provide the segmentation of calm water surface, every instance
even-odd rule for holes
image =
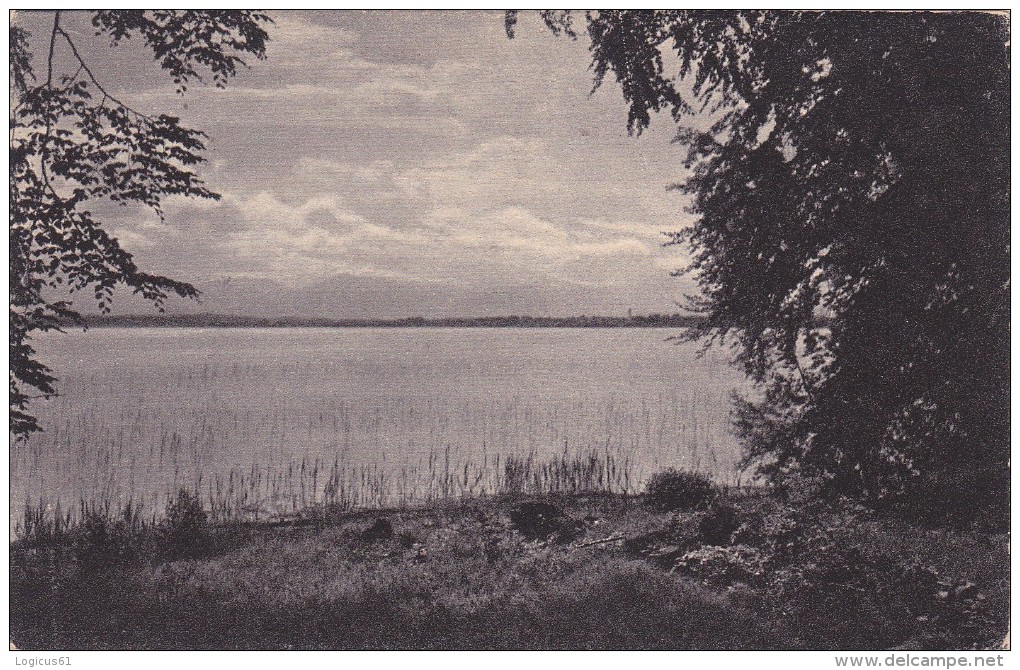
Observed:
[[[670,466],[696,468],[728,481],[735,476],[736,445],[729,431],[730,393],[745,382],[719,351],[697,358],[698,346],[665,341],[673,331],[662,329],[301,328],[249,329],[96,329],[83,333],[47,334],[35,340],[41,357],[60,377],[61,396],[34,406],[47,431],[12,447],[12,511],[16,516],[25,500],[75,507],[79,500],[154,501],[183,485],[212,489],[232,477],[264,471],[269,479],[299,468],[342,466],[397,481],[405,493],[441,460],[447,470],[467,466],[492,478],[498,456],[532,454],[537,458],[596,450],[627,461],[633,489],[653,471]],[[321,490],[319,474],[306,485]]]

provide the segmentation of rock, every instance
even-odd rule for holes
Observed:
[[[633,536],[625,539],[623,545],[625,551],[632,554],[646,554],[669,540],[669,534],[665,531],[660,530]]]
[[[516,506],[509,511],[510,520],[513,528],[520,532],[527,540],[548,539],[555,534],[560,541],[568,541],[577,535],[577,524],[559,508],[548,502],[525,502]]]
[[[391,539],[394,533],[392,524],[387,518],[383,517],[378,519],[367,529],[362,534],[362,538],[366,541],[371,542]]]
[[[647,554],[649,560],[658,566],[664,569],[669,569],[675,566],[678,560],[686,553],[687,549],[683,547],[675,545],[666,545],[654,549]]]
[[[696,515],[686,514],[673,519],[666,527],[639,534],[625,539],[623,547],[626,552],[635,556],[648,558],[663,567],[672,567],[674,560],[688,551],[701,545],[699,528]]]

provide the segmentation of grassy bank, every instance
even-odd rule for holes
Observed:
[[[174,523],[136,529],[126,522],[93,520],[91,529],[19,540],[11,548],[11,641],[20,648],[269,649],[671,649],[862,648],[990,645],[1004,634],[1008,615],[1008,557],[1003,536],[914,529],[890,521],[862,520],[847,530],[860,565],[902,565],[907,559],[933,567],[945,584],[964,584],[967,604],[980,603],[981,612],[961,628],[957,611],[907,600],[897,593],[864,594],[860,575],[824,574],[834,582],[825,592],[848,601],[837,611],[832,601],[777,588],[761,574],[779,563],[754,562],[781,533],[749,533],[778,517],[772,499],[730,493],[706,511],[658,512],[632,496],[598,495],[506,496],[439,502],[424,508],[312,515],[289,523],[206,525],[182,506]],[[932,602],[953,599],[936,584]],[[797,567],[804,590],[817,586]]]

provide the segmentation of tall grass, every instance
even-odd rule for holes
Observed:
[[[559,456],[543,460],[534,450],[526,455],[497,456],[490,462],[451,462],[449,449],[442,454],[431,453],[423,464],[402,468],[393,476],[376,465],[349,466],[337,458],[328,466],[319,459],[290,464],[286,469],[256,468],[243,472],[231,470],[226,477],[215,475],[211,481],[198,480],[194,489],[184,488],[166,495],[163,504],[149,505],[132,498],[121,499],[102,493],[91,500],[79,499],[78,513],[62,510],[59,503],[25,501],[20,521],[14,524],[14,536],[40,544],[57,541],[91,518],[111,524],[124,522],[137,531],[158,523],[162,514],[176,497],[188,496],[201,503],[211,521],[222,523],[241,521],[275,521],[316,517],[364,508],[409,507],[446,499],[507,494],[580,493],[636,493],[629,459],[618,460],[609,452],[570,453],[566,448]]]

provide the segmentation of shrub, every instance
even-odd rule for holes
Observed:
[[[754,587],[763,612],[796,634],[802,644],[811,648],[868,648],[918,645],[922,648],[965,648],[983,645],[994,633],[983,607],[983,597],[971,582],[948,580],[929,567],[892,558],[868,549],[851,529],[860,527],[862,510],[844,502],[833,506],[817,499],[792,499],[765,506],[732,533],[732,547],[708,546],[687,553],[676,562],[675,571],[711,585],[731,587],[742,583]],[[728,514],[720,510],[704,514],[703,522],[718,513],[720,527]]]
[[[394,530],[392,522],[387,518],[383,517],[375,520],[371,526],[362,532],[361,538],[367,542],[373,542],[389,540],[394,536]]]
[[[734,533],[741,525],[739,516],[736,509],[726,500],[719,498],[714,502],[699,520],[699,532],[702,539],[708,545],[730,545]]]
[[[932,568],[914,563],[908,564],[886,557],[868,557],[858,547],[830,545],[769,576],[767,596],[771,609],[789,621],[791,626],[802,633],[809,646],[848,648],[890,647],[910,643],[926,649],[955,649],[980,647],[986,641],[989,622],[984,612],[982,596],[973,584],[945,579]]]
[[[512,527],[519,532],[528,540],[543,540],[555,536],[558,541],[571,541],[578,533],[577,523],[557,506],[546,502],[524,502],[513,507],[509,512]]]
[[[976,528],[986,532],[1004,533],[1009,531],[1010,505],[1010,473],[1008,468],[980,463],[970,463],[953,467],[946,467],[930,472],[924,472],[909,484],[906,492],[888,505],[888,512],[924,526],[963,529]]]
[[[169,560],[200,557],[208,548],[209,540],[207,529],[207,516],[198,497],[185,489],[181,489],[175,498],[170,501],[167,508],[166,515],[157,528],[157,554],[162,558]]]
[[[732,542],[757,547],[778,567],[798,560],[821,546],[852,543],[849,534],[851,529],[859,526],[867,511],[859,505],[846,499],[832,501],[821,497],[811,483],[801,480],[790,486],[780,496],[761,506],[744,520],[733,533]]]
[[[717,496],[716,486],[706,477],[697,473],[673,469],[669,469],[651,476],[646,486],[645,503],[653,508],[665,511],[686,511],[706,508]]]
[[[139,553],[139,542],[143,529],[137,508],[129,505],[124,509],[119,518],[111,513],[108,504],[101,506],[96,505],[88,506],[82,503],[80,520],[70,533],[71,549],[81,576],[88,577],[99,577],[111,575],[120,567],[136,559]]]

